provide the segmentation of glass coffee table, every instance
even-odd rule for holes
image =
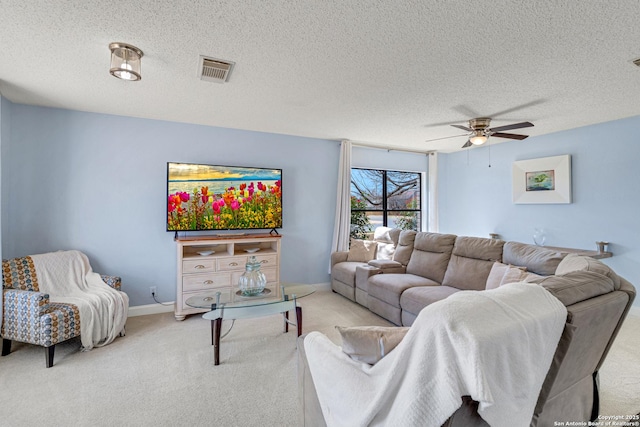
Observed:
[[[204,308],[212,310],[201,316],[211,322],[211,336],[214,349],[214,365],[219,365],[219,358],[220,340],[230,332],[236,320],[260,317],[282,313],[284,320],[284,331],[288,332],[289,325],[297,326],[297,333],[299,337],[302,333],[302,308],[297,305],[297,299],[310,295],[316,291],[313,285],[291,284],[280,284],[280,297],[268,296],[271,292],[268,288],[261,294],[254,296],[242,296],[239,290],[230,301],[228,296],[224,296],[219,292],[214,292],[189,298],[184,302],[189,306],[197,308]],[[228,330],[221,336],[222,320],[231,320],[232,322]],[[296,322],[289,321],[289,313],[292,309],[296,312]]]

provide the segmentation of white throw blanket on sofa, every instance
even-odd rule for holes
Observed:
[[[61,302],[74,304],[78,307],[80,316],[81,340],[83,352],[96,346],[106,345],[113,341],[124,328],[128,313],[129,298],[126,294],[112,288],[104,282],[98,273],[94,273],[85,254],[75,250],[70,251],[62,251],[30,256],[33,260],[39,284],[39,291],[49,294],[51,302]]]
[[[373,366],[354,361],[320,332],[309,333],[304,342],[310,369],[327,426],[362,426],[371,425],[408,426],[441,426],[461,405],[461,396],[468,395],[480,403],[478,412],[490,426],[528,426],[543,382],[549,368],[566,320],[566,307],[539,285],[519,283],[488,291],[467,291],[459,292],[422,310],[402,342],[384,358]]]

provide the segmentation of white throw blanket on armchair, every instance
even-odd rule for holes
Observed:
[[[307,334],[305,345],[309,367],[327,426],[364,426],[371,425],[408,426],[441,426],[461,405],[461,397],[467,395],[479,402],[478,412],[490,426],[528,426],[543,382],[550,366],[566,320],[566,307],[539,285],[518,283],[487,291],[467,291],[459,292],[422,310],[407,334],[395,349],[373,366],[352,360],[319,331]]]
[[[86,255],[79,251],[62,251],[30,256],[33,260],[39,284],[39,290],[50,295],[50,301],[75,304],[79,308],[82,350],[86,351],[91,349],[95,346],[104,346],[113,341],[124,328],[127,319],[129,300],[126,294],[112,288],[104,282],[98,273],[93,272]]]

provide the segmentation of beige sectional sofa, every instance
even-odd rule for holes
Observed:
[[[525,281],[539,284],[549,291],[567,307],[567,321],[550,368],[544,381],[530,425],[535,426],[553,425],[557,421],[587,421],[598,416],[598,372],[635,297],[635,287],[600,261],[521,243],[473,237],[461,237],[448,234],[426,233],[414,233],[414,246],[406,266],[393,260],[357,266],[353,286],[360,294],[359,303],[381,316],[398,325],[411,325],[420,311],[426,306],[463,290],[483,291],[495,262],[519,266],[529,275]],[[323,415],[319,406],[305,356],[303,335],[299,341],[299,375],[305,425],[324,425]],[[477,412],[477,403],[468,396],[461,396],[462,405],[444,425],[451,426],[487,426]],[[411,234],[404,231],[399,237],[399,242]]]
[[[347,252],[332,253],[332,289],[336,292],[368,308],[375,313],[397,325],[410,326],[421,309],[430,304],[462,290],[483,290],[495,261],[522,267],[529,272],[544,276],[552,275],[567,253],[517,242],[507,242],[496,239],[424,232],[404,231],[399,233],[397,250],[391,260],[374,260],[367,263],[358,263],[348,266],[354,270],[351,282],[341,282],[337,287],[333,275],[333,271],[344,268],[339,259],[346,259]]]

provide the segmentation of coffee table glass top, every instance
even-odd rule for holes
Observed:
[[[218,293],[214,290],[207,294],[202,294],[188,298],[185,302],[189,307],[199,308],[214,309],[220,305],[224,305],[225,308],[237,308],[266,305],[279,303],[283,301],[289,301],[310,295],[316,291],[314,285],[298,284],[280,284],[280,297],[275,296],[276,293],[266,288],[264,292],[256,296],[242,296],[239,290],[235,291],[230,300],[228,293]]]

